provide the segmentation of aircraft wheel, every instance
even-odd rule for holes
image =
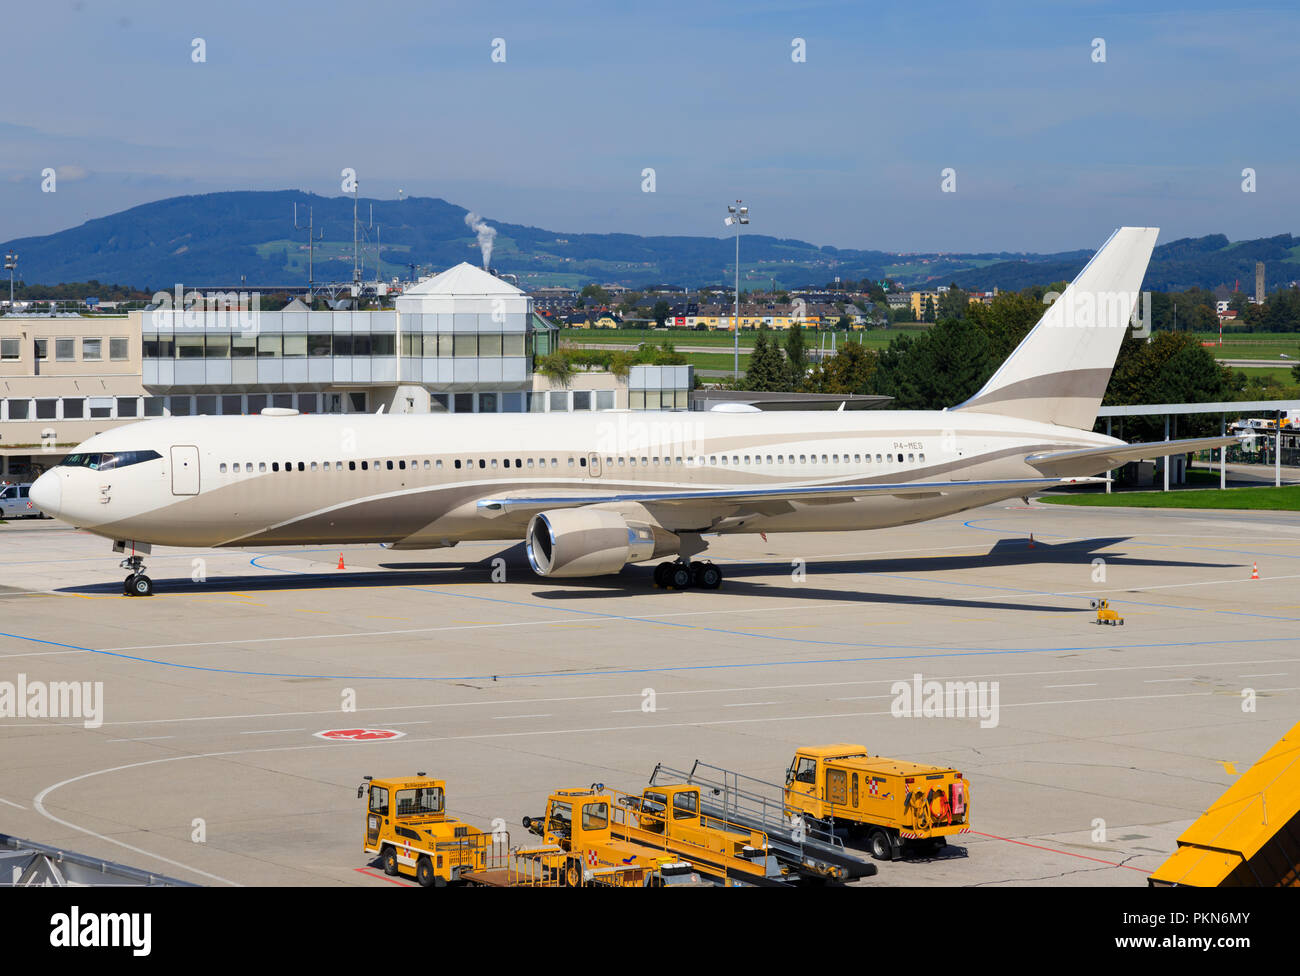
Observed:
[[[153,593],[153,585],[151,580],[147,575],[139,574],[130,578],[130,586],[131,594],[137,596],[151,596]]]
[[[689,567],[678,563],[670,564],[670,570],[665,575],[668,584],[672,589],[683,590],[689,588],[692,582],[692,573]]]
[[[721,585],[723,577],[721,571],[711,562],[692,564],[692,582],[704,590],[717,590]]]
[[[673,564],[666,562],[656,565],[653,576],[656,587],[663,588],[667,585],[667,576]]]
[[[135,579],[135,574],[130,574],[125,580],[123,586],[123,593],[127,596],[134,596],[133,587]]]

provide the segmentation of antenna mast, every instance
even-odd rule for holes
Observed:
[[[312,305],[314,294],[314,242],[323,239],[323,229],[319,238],[314,236],[314,209],[309,206],[309,222],[306,229],[299,225],[297,215],[297,205],[295,200],[294,207],[294,230],[308,230],[309,260],[309,286],[307,300],[308,308]]]

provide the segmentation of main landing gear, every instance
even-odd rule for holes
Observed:
[[[654,572],[654,581],[657,587],[678,590],[683,590],[693,587],[709,590],[716,590],[720,588],[723,578],[722,571],[711,562],[688,562],[677,560],[656,565]]]
[[[153,592],[153,584],[150,578],[143,573],[144,567],[143,556],[134,554],[121,561],[120,566],[131,571],[124,581],[123,591],[126,596],[151,596]]]

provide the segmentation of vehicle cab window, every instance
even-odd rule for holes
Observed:
[[[387,816],[389,812],[389,793],[386,788],[376,787],[371,787],[370,794],[370,811],[383,816]]]
[[[801,757],[798,762],[795,774],[795,781],[810,785],[816,785],[816,760],[811,758]]]

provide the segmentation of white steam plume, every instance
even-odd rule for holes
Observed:
[[[486,224],[479,215],[471,211],[466,214],[464,221],[476,234],[482,254],[484,270],[488,269],[497,231]]]

